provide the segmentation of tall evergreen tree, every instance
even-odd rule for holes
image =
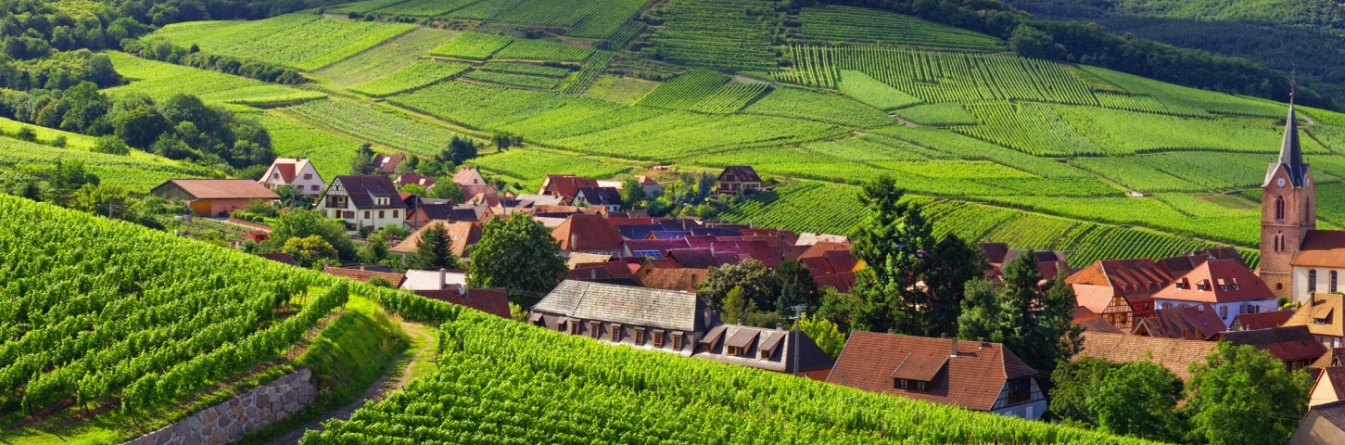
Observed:
[[[900,333],[923,335],[930,333],[929,321],[925,315],[930,310],[928,296],[923,287],[917,285],[927,272],[929,265],[927,258],[936,244],[930,227],[917,206],[901,201],[903,193],[890,177],[885,176],[865,184],[860,201],[869,209],[869,213],[855,231],[853,253],[869,265],[857,275],[854,292],[861,302],[854,315],[854,328],[875,331],[890,329]]]
[[[412,268],[422,270],[455,269],[462,268],[461,261],[451,251],[451,239],[444,229],[444,224],[430,224],[421,230],[420,238],[417,247],[417,253],[412,264]]]
[[[1055,279],[1043,284],[1035,252],[1026,251],[1003,267],[1004,282],[997,293],[980,280],[968,284],[962,315],[959,319],[959,336],[964,339],[985,338],[1002,343],[1028,364],[1039,371],[1050,372],[1054,370],[1058,360],[1067,360],[1078,352],[1082,345],[1081,328],[1071,322],[1076,301],[1072,288],[1064,282],[1064,274],[1057,274]]]
[[[360,175],[374,174],[374,168],[373,159],[375,155],[369,143],[365,143],[360,146],[352,157],[350,163],[350,168],[351,174]]]

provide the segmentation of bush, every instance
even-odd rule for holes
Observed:
[[[15,137],[18,139],[31,142],[35,142],[37,138],[35,131],[31,127],[23,126],[17,132]]]
[[[93,152],[118,155],[128,155],[130,150],[128,145],[121,139],[112,135],[107,135],[99,138],[93,148]]]

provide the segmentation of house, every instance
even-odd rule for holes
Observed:
[[[739,263],[743,260],[738,254],[730,252],[716,252],[708,248],[690,248],[682,249],[670,249],[665,257],[674,261],[683,268],[704,269]]]
[[[725,168],[717,178],[718,187],[717,189],[718,193],[727,194],[741,194],[750,191],[761,190],[763,187],[763,181],[751,166],[730,166]]]
[[[293,266],[297,264],[291,254],[283,252],[278,253],[259,253],[254,255],[270,260],[286,264]]]
[[[684,249],[689,248],[689,244],[684,239],[662,240],[640,239],[630,239],[625,241],[625,252],[626,256],[634,256],[658,259],[665,258],[672,249]]]
[[[1234,345],[1251,345],[1259,349],[1267,350],[1285,363],[1286,367],[1291,371],[1305,368],[1328,353],[1328,349],[1317,341],[1306,326],[1289,326],[1245,331],[1231,331],[1220,334],[1217,340],[1226,341]]]
[[[407,207],[404,201],[393,184],[386,176],[372,175],[349,175],[336,177],[316,206],[319,213],[330,218],[343,220],[351,233],[362,227],[374,232],[389,225],[401,227],[405,225],[404,217]]]
[[[196,216],[216,217],[228,216],[232,211],[244,209],[254,201],[263,201],[269,203],[280,198],[277,194],[256,181],[248,179],[173,179],[165,182],[151,189],[150,193],[155,196],[169,200],[184,201]]]
[[[580,187],[575,193],[573,203],[578,206],[593,206],[605,208],[609,212],[620,212],[622,207],[622,199],[620,193],[617,189],[610,187]]]
[[[794,244],[804,246],[810,246],[818,243],[824,241],[840,243],[849,243],[850,241],[848,237],[843,235],[825,234],[808,232],[799,233],[799,237]]]
[[[1133,331],[1134,335],[1141,336],[1162,337],[1195,340],[1211,340],[1227,328],[1209,303],[1202,303],[1192,306],[1177,306],[1154,310],[1145,318],[1137,320]]]
[[[1328,348],[1341,348],[1345,346],[1345,299],[1343,295],[1316,293],[1312,298],[1305,302],[1283,326],[1306,326],[1318,341]]]
[[[1076,306],[1072,323],[1081,327],[1085,332],[1094,332],[1118,334],[1124,333],[1113,324],[1092,311],[1088,307],[1082,306]]]
[[[1306,301],[1315,293],[1334,293],[1345,290],[1341,285],[1341,275],[1345,273],[1345,231],[1312,230],[1307,233],[1300,248],[1291,261],[1292,273],[1292,288],[1294,292],[1293,300],[1299,302]]]
[[[642,349],[656,350],[690,357],[706,333],[714,326],[720,324],[717,316],[695,293],[565,280],[531,309],[528,318],[528,323],[553,330]]]
[[[500,196],[498,188],[486,181],[477,169],[469,168],[461,168],[455,175],[453,179],[453,183],[460,187],[464,195],[469,201],[479,199],[491,205],[498,205]]]
[[[381,278],[390,284],[395,287],[400,287],[404,283],[406,276],[402,274],[384,271],[377,271],[362,265],[354,268],[328,266],[323,268],[323,272],[329,275],[346,277],[358,281],[366,283],[375,278]]]
[[[1239,261],[1231,259],[1216,259],[1206,261],[1193,269],[1180,276],[1174,276],[1171,283],[1153,294],[1154,306],[1159,309],[1205,303],[1212,305],[1217,312],[1224,326],[1231,324],[1236,315],[1247,313],[1257,313],[1272,310],[1278,307],[1276,295],[1260,278],[1249,270]]]
[[[1091,332],[1086,331],[1082,335],[1083,341],[1082,350],[1071,359],[1075,360],[1085,357],[1099,358],[1116,363],[1134,361],[1150,361],[1164,366],[1184,381],[1191,379],[1190,364],[1203,363],[1206,356],[1214,352],[1217,346],[1215,342],[1129,335]]]
[[[1188,255],[1182,255],[1158,259],[1154,261],[1165,269],[1170,276],[1180,276],[1209,260],[1216,259],[1232,259],[1246,265],[1237,249],[1232,247],[1213,247],[1194,252]]]
[[[1310,392],[1310,396],[1309,407],[1317,406],[1335,402],[1345,400],[1345,366],[1330,366],[1322,369],[1322,372],[1318,375]]]
[[[405,274],[405,279],[398,287],[404,290],[415,291],[457,289],[467,287],[466,270],[457,269],[451,270],[439,269],[441,270],[408,270]]]
[[[422,187],[427,190],[434,186],[436,182],[434,179],[428,176],[418,175],[399,175],[393,182],[398,189],[399,190],[408,185],[417,185]]]
[[[1345,443],[1345,400],[1311,407],[1289,440],[1288,445],[1337,445]]]
[[[441,226],[449,238],[450,252],[460,258],[465,258],[469,255],[468,247],[476,244],[481,239],[481,228],[476,224],[469,222],[450,222],[437,220],[428,224]],[[425,229],[423,228],[412,233],[403,241],[388,249],[389,252],[408,255],[417,253],[422,233]]]
[[[569,274],[569,279],[573,280],[598,282],[631,286],[640,286],[635,277],[639,264],[618,260],[604,262],[588,263],[581,263],[572,268]]]
[[[829,375],[827,382],[874,392],[884,393],[1028,419],[1038,419],[1046,409],[1047,403],[1037,379],[1037,371],[1027,365],[1011,351],[996,343],[873,333],[857,331],[852,333]]]
[[[808,335],[800,331],[785,330],[783,324],[777,324],[775,329],[760,328],[733,324],[722,324],[712,328],[700,341],[698,349],[694,357],[781,373],[790,373],[821,381],[826,381],[835,361],[821,350]]]
[[[1132,328],[1137,304],[1145,314],[1152,309],[1152,295],[1172,282],[1172,278],[1166,271],[1151,259],[1123,259],[1119,260],[1100,260],[1069,276],[1064,281],[1074,289],[1078,305],[1086,307],[1120,330],[1129,332]]]
[[[450,202],[423,202],[408,214],[406,224],[412,228],[421,227],[434,221],[468,222],[483,223],[494,216],[494,211],[487,206],[481,205],[456,205]]]
[[[560,199],[562,204],[572,204],[577,193],[581,187],[597,187],[599,186],[596,180],[570,175],[547,175],[544,179],[538,194],[552,196]]]
[[[258,182],[267,188],[273,190],[282,185],[294,185],[303,195],[314,196],[320,195],[326,184],[314,166],[308,159],[284,158],[276,158]]]
[[[1003,266],[1026,252],[1031,252],[1036,256],[1039,272],[1045,280],[1053,279],[1058,272],[1069,270],[1064,252],[1056,251],[1036,251],[1021,249],[1011,249],[1004,243],[980,243],[981,247],[991,268],[987,273],[987,277],[995,281],[1001,280]]]
[[[1281,310],[1277,311],[1262,312],[1253,314],[1239,314],[1228,328],[1231,331],[1238,331],[1264,329],[1278,327],[1285,325],[1292,317],[1296,312],[1292,310]]]
[[[571,215],[552,232],[556,240],[560,242],[561,250],[569,252],[579,252],[621,255],[624,250],[624,240],[617,229],[600,216],[596,215]]]
[[[394,154],[390,155],[384,154],[379,154],[374,157],[373,167],[380,173],[384,175],[390,175],[395,173],[396,169],[405,159],[405,155],[399,154]]]
[[[500,288],[484,288],[468,289],[461,287],[438,290],[414,290],[415,294],[428,298],[464,306],[508,319],[512,319],[506,289]]]
[[[654,180],[647,176],[637,176],[636,180],[646,197],[655,197],[661,195],[663,191],[663,187]],[[598,187],[611,187],[621,191],[624,186],[624,181],[598,181]]]

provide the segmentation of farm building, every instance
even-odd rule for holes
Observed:
[[[312,164],[308,159],[278,158],[272,164],[258,182],[273,190],[282,185],[294,185],[304,195],[315,196],[320,195],[325,186],[325,182]]]
[[[201,216],[227,216],[232,211],[246,208],[254,200],[269,202],[280,198],[274,192],[257,182],[249,179],[173,179],[165,182],[151,189],[151,194],[161,198],[186,202],[194,214]]]
[[[725,168],[717,178],[718,186],[718,192],[726,194],[739,194],[751,190],[758,190],[762,188],[763,184],[762,180],[755,170],[749,166],[730,166]]]

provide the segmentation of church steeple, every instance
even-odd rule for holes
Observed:
[[[1288,114],[1284,136],[1278,160],[1280,164],[1284,165],[1289,173],[1290,179],[1295,187],[1302,187],[1306,176],[1306,169],[1303,161],[1299,138],[1293,101],[1293,96],[1291,92]]]

